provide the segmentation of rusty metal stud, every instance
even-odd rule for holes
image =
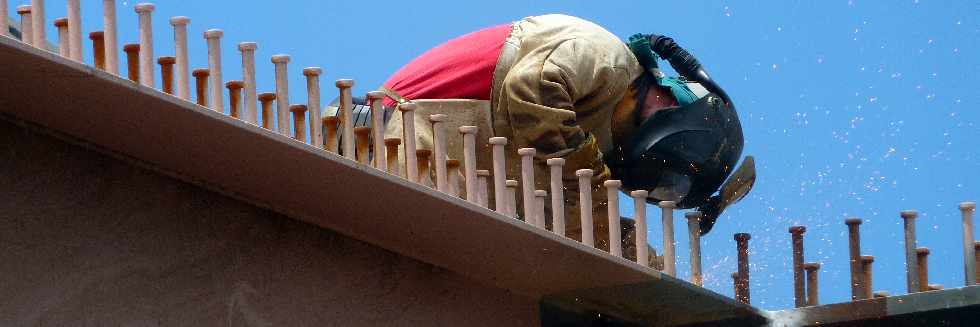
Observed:
[[[850,218],[845,220],[845,224],[848,226],[849,242],[850,272],[851,300],[865,299],[861,295],[863,290],[861,277],[860,246],[860,225],[863,220],[856,218]]]
[[[806,273],[807,287],[807,306],[814,306],[819,305],[819,296],[818,277],[818,273],[820,268],[820,264],[811,262],[812,263],[805,263],[803,267]]]
[[[859,256],[860,272],[860,278],[862,282],[859,297],[861,299],[869,299],[873,296],[872,292],[873,286],[873,267],[874,257],[869,255]]]
[[[257,94],[257,98],[261,104],[261,117],[262,121],[261,126],[266,129],[272,129],[273,113],[273,103],[276,99],[275,93],[269,92]]]
[[[160,65],[162,81],[162,91],[168,94],[174,95],[174,65],[176,62],[176,58],[171,56],[163,56],[158,58],[157,63]]]
[[[208,107],[209,98],[208,96],[209,74],[210,76],[209,70],[205,68],[200,68],[192,70],[192,75],[195,79],[196,103],[200,106],[204,107]]]
[[[59,54],[63,57],[70,57],[70,51],[68,31],[68,19],[64,17],[58,18],[53,21],[53,24],[56,28],[58,33],[58,46]]]
[[[402,141],[398,138],[385,138],[384,141],[386,157],[387,173],[398,176],[400,174],[399,170],[398,157],[398,148]],[[325,140],[328,139],[325,134]],[[327,117],[324,117],[325,120]]]
[[[305,104],[294,104],[289,106],[289,110],[292,115],[294,128],[293,134],[293,138],[301,142],[306,143],[306,135],[305,131],[306,123],[305,123],[307,107]]]
[[[700,244],[700,220],[702,217],[702,213],[697,211],[685,213],[685,217],[688,221],[689,248],[690,256],[690,282],[699,286],[703,286],[703,281]]]
[[[788,231],[792,234],[792,251],[793,261],[794,287],[795,307],[802,307],[806,305],[803,264],[803,236],[806,230],[805,226],[791,226]]]
[[[976,285],[977,281],[977,270],[975,258],[976,252],[973,246],[974,242],[974,233],[973,216],[976,209],[976,202],[963,202],[958,206],[961,211],[962,221],[963,244],[964,256],[964,286],[971,286]]]
[[[106,54],[105,33],[101,31],[96,31],[89,34],[89,38],[92,42],[94,58],[94,64],[96,68],[105,71],[106,69]]]
[[[928,264],[928,256],[930,253],[930,249],[923,247],[915,248],[917,271],[918,269],[918,278],[920,282],[920,291],[929,291]]]
[[[904,223],[904,231],[905,245],[907,288],[908,293],[913,293],[921,290],[918,278],[915,250],[916,245],[915,226],[915,220],[919,214],[914,210],[904,210],[900,215]]]
[[[126,44],[123,46],[123,50],[126,54],[127,58],[127,63],[128,79],[134,82],[139,83],[140,79],[140,44]]]
[[[366,126],[358,126],[360,127],[355,127],[353,131],[356,139],[356,161],[364,165],[370,165],[369,159],[370,157],[370,141],[372,129]]]
[[[751,238],[751,235],[747,233],[738,233],[734,235],[737,246],[737,255],[738,279],[736,283],[736,299],[743,303],[748,304],[750,303],[749,279],[749,268],[748,255],[749,253],[748,242]]]
[[[234,80],[226,83],[225,85],[229,92],[229,115],[235,118],[240,118],[242,109],[242,90],[244,87],[244,82],[239,80]]]

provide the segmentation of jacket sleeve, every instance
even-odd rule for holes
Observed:
[[[566,39],[553,48],[545,59],[532,62],[525,60],[518,61],[501,84],[507,105],[507,118],[511,127],[512,141],[515,147],[531,147],[536,149],[535,166],[536,185],[541,189],[547,189],[547,167],[544,161],[549,158],[566,158],[566,163],[563,169],[563,183],[565,187],[567,236],[578,239],[580,235],[579,192],[575,171],[579,169],[593,169],[592,189],[593,201],[597,245],[601,248],[607,247],[605,208],[605,192],[597,188],[611,176],[609,170],[603,162],[601,152],[594,136],[580,126],[579,120],[591,119],[612,113],[598,113],[594,103],[618,102],[625,92],[629,84],[627,71],[611,64],[607,57],[611,49],[601,49],[597,44],[585,39]]]
[[[594,110],[595,106],[578,106],[581,102],[610,101],[619,101],[618,97],[624,93],[628,85],[622,76],[628,76],[627,72],[608,63],[606,59],[608,49],[598,49],[594,43],[582,38],[573,38],[562,41],[552,49],[550,54],[537,62],[518,62],[502,83],[503,92],[506,96],[508,120],[512,129],[511,133],[516,147],[532,147],[536,149],[538,158],[592,159],[575,164],[574,169],[592,168],[600,171],[604,166],[594,138],[578,124],[577,119],[597,114]]]

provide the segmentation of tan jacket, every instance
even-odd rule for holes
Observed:
[[[527,147],[536,148],[534,177],[536,189],[549,190],[549,171],[545,161],[550,158],[566,158],[562,179],[565,186],[567,236],[580,240],[581,234],[578,203],[579,193],[575,170],[592,169],[596,172],[592,184],[597,246],[607,250],[608,231],[605,190],[601,188],[602,182],[609,178],[609,172],[600,155],[612,147],[611,119],[614,108],[626,93],[629,86],[642,72],[642,68],[627,46],[617,37],[594,23],[567,15],[546,15],[526,18],[515,23],[502,51],[495,70],[491,101],[467,100],[418,100],[420,109],[415,113],[419,148],[431,149],[431,126],[427,120],[430,113],[450,114],[449,135],[455,136],[459,125],[477,125],[481,131],[478,137],[478,169],[491,170],[491,159],[487,139],[492,136],[506,137],[509,141],[506,148],[509,179],[520,179],[520,167],[516,149]],[[402,123],[397,112],[386,128],[386,137],[402,137]],[[462,159],[459,137],[450,137],[449,157]],[[550,202],[546,201],[548,222],[550,228],[551,213]],[[492,181],[489,190],[492,205]],[[522,208],[519,194],[517,208]]]

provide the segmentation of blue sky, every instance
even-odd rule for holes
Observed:
[[[237,42],[258,41],[258,90],[273,90],[272,54],[291,54],[290,85],[303,88],[302,67],[323,66],[325,101],[337,96],[331,81],[340,78],[355,78],[355,93],[362,94],[377,87],[393,71],[428,48],[466,32],[539,14],[562,13],[590,19],[622,37],[639,32],[670,35],[696,55],[734,99],[740,113],[746,137],[745,154],[755,154],[759,177],[753,193],[727,213],[703,241],[706,287],[723,294],[732,295],[730,273],[735,270],[734,232],[751,232],[752,303],[768,310],[792,307],[792,279],[788,226],[806,225],[806,260],[821,262],[821,302],[841,302],[849,298],[845,217],[863,217],[863,253],[875,256],[875,289],[904,294],[904,260],[900,209],[918,209],[918,245],[931,248],[930,282],[956,288],[963,283],[959,201],[980,199],[980,131],[977,127],[980,77],[980,1],[775,1],[771,2],[547,1],[442,2],[424,1],[245,1],[215,0],[211,1],[158,1],[154,19],[156,55],[173,54],[172,30],[167,18],[180,15],[190,16],[191,67],[206,67],[206,50],[202,32],[209,28],[223,28],[224,79],[241,79]],[[120,43],[135,43],[138,37],[134,2],[119,1]],[[101,2],[83,1],[84,32],[101,30]],[[66,15],[62,1],[48,1],[48,20]],[[651,223],[650,239],[660,249],[660,223]],[[304,92],[291,92],[292,103],[305,103]],[[679,255],[687,253],[686,239],[679,233]],[[680,275],[687,276],[687,261],[680,255]],[[622,212],[630,216],[633,205],[624,198]],[[16,6],[29,1],[10,1],[11,17]],[[86,60],[91,61],[91,50],[86,45]],[[679,213],[676,224],[684,226]]]

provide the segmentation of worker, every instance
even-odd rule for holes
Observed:
[[[409,62],[383,84],[388,109],[408,100],[419,105],[415,114],[418,148],[432,148],[430,114],[448,114],[452,136],[457,125],[473,125],[479,127],[477,168],[490,170],[491,160],[487,139],[494,136],[507,138],[507,178],[518,179],[520,172],[519,148],[535,148],[535,189],[549,189],[548,158],[564,158],[566,236],[579,240],[581,235],[578,202],[580,191],[592,191],[596,246],[608,250],[607,200],[603,182],[609,179],[621,179],[625,190],[649,190],[649,202],[674,201],[679,208],[697,208],[705,214],[700,223],[700,233],[707,233],[723,209],[745,195],[754,180],[754,168],[739,169],[746,173],[724,193],[712,196],[731,173],[741,154],[743,143],[741,127],[731,99],[706,73],[697,60],[666,36],[636,34],[626,43],[593,22],[565,15],[543,15],[466,34],[436,47]],[[592,190],[579,190],[575,171],[581,169],[593,169]],[[402,123],[397,113],[390,115],[385,137],[402,137]],[[624,221],[624,255],[633,256],[632,220]],[[669,61],[682,78],[665,77],[657,63],[657,56]],[[450,137],[450,157],[462,159],[460,141]],[[552,208],[546,200],[549,220]]]

